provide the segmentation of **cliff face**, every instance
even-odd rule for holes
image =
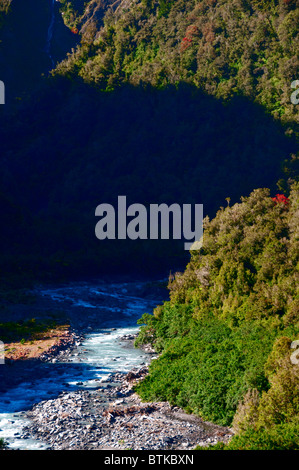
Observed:
[[[48,46],[48,32],[52,18],[52,2],[48,0],[41,1],[37,0],[29,0],[25,2],[18,0],[12,0],[8,14],[4,17],[0,35],[0,67],[1,79],[6,83],[7,102],[11,103],[21,99],[33,92],[40,86],[42,76],[46,76],[52,66],[52,62],[49,56],[50,49],[55,63],[63,59],[68,51],[76,45],[77,39],[64,25],[58,10],[58,4],[54,5],[53,42]]]
[[[42,50],[46,45],[46,33],[48,25],[49,15],[48,3],[31,0],[24,2],[16,0],[11,6],[10,12],[6,17],[0,33],[1,40],[0,49],[0,62],[1,78],[6,84],[7,99],[9,100],[12,94],[19,94],[26,90],[32,82],[35,83],[38,77],[41,73],[46,72],[49,65],[46,53]]]
[[[227,100],[236,95],[242,95],[261,104],[277,118],[287,121],[298,121],[296,109],[289,100],[292,92],[291,84],[297,77],[299,63],[297,54],[298,44],[298,1],[257,2],[253,1],[227,0],[214,1],[154,0],[107,2],[94,0],[89,3],[80,21],[80,29],[84,32],[93,25],[94,33],[87,41],[83,39],[81,54],[77,53],[67,59],[58,69],[61,74],[79,70],[80,75],[88,82],[95,82],[103,88],[114,86],[129,82],[135,86],[141,83],[148,83],[158,88],[181,82],[187,82],[221,99]],[[114,7],[105,13],[104,28],[98,19],[108,6]]]

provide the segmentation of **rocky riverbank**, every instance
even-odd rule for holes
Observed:
[[[30,381],[32,377],[38,378],[44,375],[43,363],[52,362],[54,363],[61,360],[65,362],[69,359],[73,351],[82,339],[82,336],[69,327],[65,330],[61,331],[59,329],[59,334],[54,334],[49,343],[47,348],[45,344],[42,349],[37,341],[33,345],[27,344],[23,345],[19,344],[16,348],[18,355],[12,358],[7,353],[5,357],[5,364],[1,366],[0,373],[0,393],[11,389],[21,383]],[[43,343],[47,343],[46,339]]]
[[[191,450],[197,445],[205,446],[220,441],[228,441],[232,434],[230,429],[202,421],[199,417],[187,414],[182,410],[165,402],[142,403],[133,389],[134,384],[148,373],[148,366],[131,370],[128,374],[113,373],[104,379],[99,379],[98,389],[88,390],[67,391],[60,394],[57,399],[47,400],[35,405],[26,415],[30,419],[32,424],[24,429],[22,437],[39,439],[48,444],[50,450],[108,450],[113,449],[123,450],[127,449],[138,450]],[[126,339],[132,342],[132,337]]]

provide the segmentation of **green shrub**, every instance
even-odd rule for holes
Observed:
[[[0,450],[1,450],[5,449],[7,445],[4,439],[0,438]]]
[[[180,328],[180,321],[176,315],[177,321],[170,322],[169,327],[159,321],[159,326],[156,330],[157,335],[165,335],[159,343],[165,346],[159,359],[153,361],[150,367],[150,374],[135,389],[144,400],[166,400],[191,412],[198,414],[204,418],[219,424],[231,424],[238,403],[244,395],[248,388],[256,387],[260,391],[269,389],[269,383],[264,372],[264,364],[272,347],[276,332],[266,322],[259,324],[254,323],[234,329],[230,328],[225,322],[214,318],[200,322],[189,319],[189,331],[182,335]]]
[[[220,443],[213,446],[205,447],[196,446],[196,450],[299,450],[299,424],[289,423],[285,424],[277,425],[268,430],[264,429],[258,430],[249,427],[246,431],[234,436],[228,444]]]

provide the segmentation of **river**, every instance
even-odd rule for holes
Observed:
[[[71,391],[80,389],[95,390],[99,387],[99,382],[113,372],[127,372],[136,366],[140,366],[148,362],[149,356],[141,350],[129,346],[124,342],[120,341],[119,337],[128,334],[135,334],[138,330],[137,321],[144,312],[151,312],[156,305],[162,302],[160,294],[155,298],[156,291],[149,292],[153,284],[145,282],[122,282],[110,283],[99,281],[91,282],[77,282],[54,287],[40,286],[34,290],[39,308],[61,311],[67,311],[74,325],[83,331],[83,340],[79,342],[67,362],[59,362],[59,356],[51,362],[40,362],[38,368],[30,366],[26,378],[14,387],[0,393],[0,438],[5,439],[10,449],[31,450],[42,450],[48,447],[45,443],[29,438],[23,439],[22,430],[29,423],[25,413],[35,404],[47,399],[55,398],[63,391]],[[4,373],[6,365],[0,365]]]
[[[44,442],[29,438],[23,438],[23,430],[28,424],[26,413],[35,404],[48,399],[55,398],[65,390],[96,389],[100,381],[115,371],[127,372],[136,366],[140,366],[148,360],[148,355],[133,347],[128,348],[127,344],[118,339],[123,335],[136,333],[138,329],[136,322],[145,311],[150,312],[162,299],[148,293],[148,282],[112,282],[95,281],[91,282],[76,282],[53,287],[39,286],[33,292],[37,299],[37,307],[31,307],[36,311],[27,318],[37,317],[45,311],[67,312],[77,331],[84,333],[84,339],[79,343],[67,362],[56,359],[52,362],[41,362],[37,364],[26,361],[19,367],[0,364],[0,437],[7,441],[9,449],[32,450],[41,450],[49,448]],[[43,50],[48,57],[52,68],[59,58],[65,57],[65,51],[78,41],[64,25],[54,0],[49,0],[48,20]],[[21,3],[16,5],[12,22],[21,25],[25,14]],[[9,374],[19,375],[16,385],[5,388],[5,376],[9,367]],[[32,1],[30,5],[29,17],[39,14],[38,2]],[[4,321],[15,320],[9,316]],[[31,30],[27,27],[25,31],[28,35]]]

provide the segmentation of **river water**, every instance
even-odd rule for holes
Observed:
[[[134,367],[148,363],[148,356],[141,350],[132,347],[128,347],[128,343],[119,339],[122,335],[135,333],[139,330],[136,322],[144,312],[150,313],[157,304],[162,302],[161,298],[154,298],[156,294],[148,295],[147,282],[107,283],[97,281],[90,283],[76,283],[50,288],[40,287],[35,291],[36,295],[42,299],[44,308],[48,307],[66,310],[70,316],[76,319],[76,325],[80,325],[85,332],[83,341],[79,343],[67,362],[59,362],[59,358],[51,362],[41,362],[37,375],[34,369],[27,379],[16,386],[0,393],[0,438],[4,438],[11,449],[41,450],[48,448],[45,443],[35,440],[22,438],[22,430],[28,423],[25,413],[35,404],[43,400],[55,398],[63,391],[71,391],[80,389],[91,390],[99,387],[99,382],[115,371],[127,372]]]

